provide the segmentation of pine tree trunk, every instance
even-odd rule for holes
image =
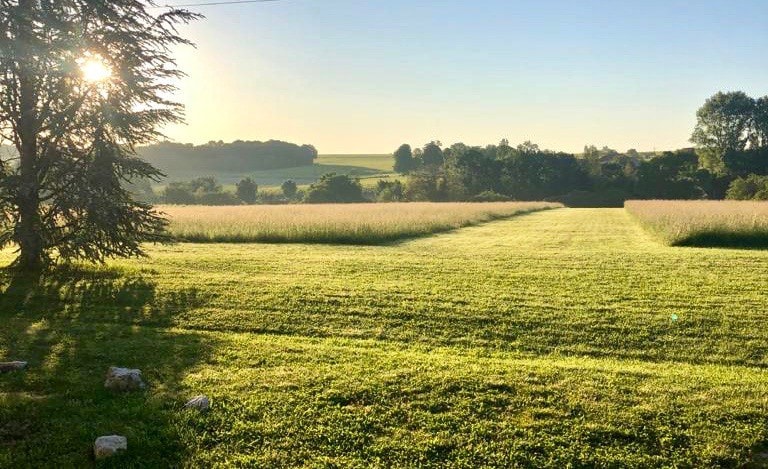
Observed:
[[[17,201],[19,220],[16,229],[16,239],[21,251],[15,265],[23,270],[39,270],[44,266],[45,256],[40,209],[40,185],[38,171],[38,134],[37,96],[33,73],[25,62],[25,53],[19,63],[19,102],[20,106],[19,127],[20,184]],[[32,0],[20,0],[19,5],[31,14],[34,4]],[[30,39],[27,35],[30,29],[22,28],[19,32],[20,39]]]

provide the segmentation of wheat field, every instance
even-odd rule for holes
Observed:
[[[498,203],[424,203],[346,204],[213,207],[189,206],[159,206],[159,210],[170,218],[170,232],[176,239],[192,242],[295,242],[375,245],[400,239],[440,232],[534,211],[561,207],[561,204],[540,202],[502,202]]]
[[[768,246],[768,202],[756,201],[683,201],[650,200],[646,201],[626,201],[625,209],[667,244],[675,246],[724,246],[759,247]]]

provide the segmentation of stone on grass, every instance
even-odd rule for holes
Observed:
[[[22,361],[13,361],[9,362],[0,362],[0,373],[3,373],[23,370],[27,368],[28,362]]]
[[[142,379],[140,370],[116,367],[110,367],[108,371],[105,383],[105,388],[114,391],[132,391],[144,389],[146,386]]]
[[[127,437],[116,435],[111,435],[109,436],[101,436],[96,439],[94,445],[94,455],[96,459],[101,459],[113,456],[119,452],[127,451]]]
[[[208,397],[204,395],[200,395],[193,398],[186,403],[184,407],[188,409],[195,409],[201,412],[207,412],[210,408],[210,401]]]

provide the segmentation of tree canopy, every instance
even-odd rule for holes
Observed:
[[[165,220],[148,205],[135,201],[121,183],[136,179],[161,177],[159,171],[137,157],[135,147],[160,139],[159,127],[182,120],[182,105],[168,98],[175,89],[173,82],[184,74],[176,68],[170,48],[190,43],[179,35],[176,27],[198,17],[183,9],[154,10],[150,2],[134,0],[0,0],[0,136],[15,147],[17,155],[0,162],[0,213],[5,214],[0,230],[0,246],[17,245],[20,254],[15,264],[23,269],[38,269],[50,262],[53,251],[63,260],[82,259],[101,262],[105,257],[142,255],[141,241],[164,241]]]
[[[690,140],[698,146],[702,167],[715,172],[724,172],[725,168],[723,158],[726,153],[743,151],[749,146],[753,148],[767,145],[766,133],[768,113],[766,109],[768,97],[757,100],[750,97],[743,92],[719,92],[709,98],[697,112],[697,123]]]
[[[188,174],[194,171],[204,174],[212,172],[245,172],[306,166],[312,165],[319,152],[311,145],[300,145],[271,139],[267,142],[238,140],[231,143],[214,142],[198,145],[164,142],[138,148],[138,154],[144,159],[171,176],[178,173]]]

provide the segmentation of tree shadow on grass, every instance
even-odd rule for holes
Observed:
[[[202,305],[205,300],[196,290],[159,291],[150,276],[129,274],[116,269],[98,268],[64,268],[42,276],[22,275],[0,270],[0,361],[21,360],[30,362],[28,371],[0,374],[0,467],[80,467],[94,464],[91,454],[93,441],[100,435],[119,434],[128,437],[129,453],[109,461],[110,466],[178,466],[185,460],[185,438],[194,436],[185,426],[181,408],[185,399],[201,391],[185,389],[184,378],[195,366],[207,362],[218,342],[211,334],[169,329],[173,315]],[[129,394],[114,394],[104,389],[104,377],[109,365],[142,369],[148,390]]]

